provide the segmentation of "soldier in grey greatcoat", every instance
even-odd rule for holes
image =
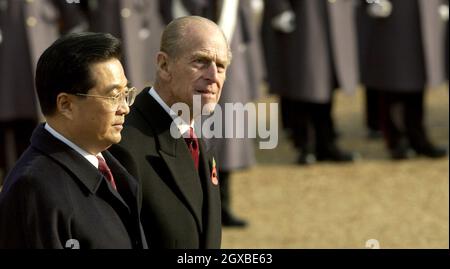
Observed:
[[[76,4],[70,4],[62,1],[52,0],[0,0],[0,137],[0,169],[5,174],[13,165],[16,160],[29,144],[31,133],[41,116],[34,89],[34,72],[38,57],[53,41],[57,39],[60,33],[82,30],[85,22]],[[2,175],[0,170],[0,186]]]
[[[83,0],[83,6],[88,15],[90,27],[90,31],[97,32],[107,32],[122,39],[124,50],[124,65],[130,81],[138,90],[154,84],[156,66],[156,59],[153,58],[159,50],[159,41],[162,31],[163,24],[159,13],[158,0]]]
[[[380,97],[381,123],[387,146],[393,159],[404,159],[409,157],[410,147],[419,155],[435,158],[446,156],[446,150],[434,146],[429,139],[424,124],[424,98],[425,88],[438,86],[445,81],[445,53],[444,49],[445,23],[439,15],[439,10],[442,0],[381,0],[379,2],[373,3],[362,2],[367,10],[366,14],[363,38],[365,39],[361,48],[362,61],[362,81],[365,86],[372,91],[377,92]]]
[[[336,137],[332,115],[332,103],[334,89],[339,88],[345,92],[350,94],[354,92],[358,83],[358,66],[354,14],[356,1],[351,0],[266,0],[265,3],[262,34],[268,72],[268,81],[270,91],[280,96],[283,121],[292,132],[295,145],[300,149],[299,164],[310,164],[317,160],[343,162],[354,160],[354,154],[343,151],[337,146]]]
[[[365,125],[367,132],[367,139],[381,139],[382,135],[380,117],[380,106],[379,95],[377,91],[373,91],[372,89],[365,87],[364,90],[364,99]],[[368,8],[366,5],[366,0],[360,0],[357,6],[356,18],[358,34],[358,42],[359,62],[361,67],[361,60],[364,58],[364,52],[361,48],[365,47],[366,38],[368,23],[367,24],[368,15],[367,17]]]

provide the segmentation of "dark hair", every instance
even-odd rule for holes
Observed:
[[[48,48],[44,52],[40,57],[37,65],[35,78],[36,88],[40,103],[41,109],[44,115],[50,115],[54,113],[56,109],[56,99],[59,93],[63,92],[68,93],[86,93],[96,85],[95,78],[91,76],[90,67],[93,64],[105,61],[115,58],[120,60],[122,52],[120,40],[110,34],[102,33],[92,33],[86,32],[65,35],[57,40]]]

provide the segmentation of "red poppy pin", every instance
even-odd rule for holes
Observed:
[[[211,179],[211,180],[214,185],[218,185],[219,184],[218,179],[217,171],[216,166],[216,162],[213,156],[212,168]]]

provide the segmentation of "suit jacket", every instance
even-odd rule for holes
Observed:
[[[139,219],[138,194],[138,183],[119,163],[107,150],[102,153],[115,179],[120,195],[113,190],[98,170],[82,156],[62,142],[52,136],[41,124],[35,130],[31,139],[31,145],[19,160],[14,168],[6,178],[3,190],[0,194],[0,248],[65,248],[70,239],[77,240],[81,249],[92,248],[147,248],[146,242]]]
[[[148,93],[149,88],[146,88],[138,95],[130,113],[127,117],[122,135],[122,141],[110,149],[112,154],[126,167],[129,172],[139,180],[142,191],[142,202],[141,219],[148,243],[150,248],[170,248],[187,249],[220,248],[221,240],[221,212],[219,186],[212,183],[211,176],[214,161],[210,149],[206,148],[203,142],[199,139],[200,158],[198,171],[196,170],[191,156],[183,137],[176,139],[171,136],[170,127],[173,121],[169,114]]]

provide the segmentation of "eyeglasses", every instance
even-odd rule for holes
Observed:
[[[107,99],[111,106],[114,111],[117,111],[122,103],[125,102],[127,106],[131,106],[134,102],[137,94],[137,91],[135,87],[131,87],[133,88],[126,88],[126,90],[114,96],[107,96],[95,95],[78,93],[74,94],[78,96],[83,96],[90,97]]]

